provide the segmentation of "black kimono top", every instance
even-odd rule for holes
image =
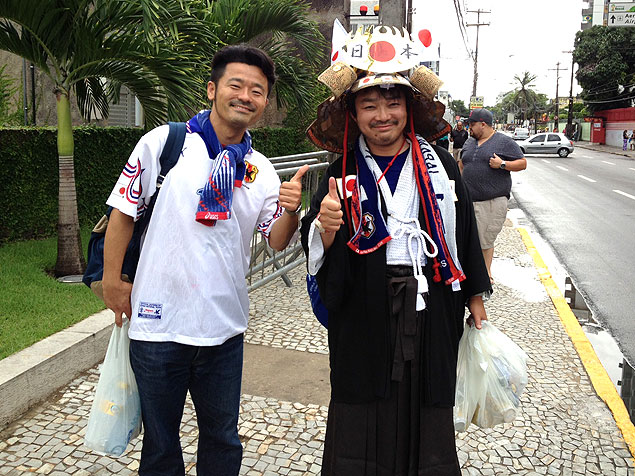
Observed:
[[[316,276],[322,301],[329,311],[328,336],[331,374],[332,400],[337,402],[356,403],[368,402],[389,397],[394,342],[390,342],[386,266],[386,245],[367,255],[359,255],[347,246],[350,236],[348,221],[350,217],[344,216],[344,223],[340,228],[320,270]],[[455,160],[445,149],[433,146],[451,180],[455,181],[456,201],[456,238],[458,258],[466,277],[459,292],[452,292],[452,286],[433,282],[430,259],[424,270],[430,286],[423,335],[421,375],[423,405],[452,407],[454,403],[458,343],[462,334],[467,300],[473,295],[491,290],[490,280],[485,266],[477,232],[472,202],[462,180]],[[308,238],[310,226],[318,214],[322,200],[329,190],[328,181],[331,176],[342,177],[342,158],[340,157],[327,170],[311,202],[311,208],[302,220],[301,233],[302,244],[308,257]],[[356,175],[355,156],[353,150],[348,154],[346,175]],[[423,211],[420,206],[419,219],[423,223]]]

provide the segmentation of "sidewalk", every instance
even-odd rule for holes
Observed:
[[[486,304],[490,320],[525,349],[529,357],[529,383],[522,398],[523,413],[514,423],[487,429],[470,428],[457,436],[458,453],[464,476],[513,474],[581,476],[586,475],[635,475],[633,459],[617,422],[632,442],[632,426],[617,409],[615,418],[593,387],[589,375],[593,376],[596,385],[598,368],[587,373],[563,324],[561,302],[550,300],[548,293],[550,276],[532,247],[524,244],[525,235],[508,221],[497,241],[493,272],[496,281],[494,297]],[[319,475],[320,471],[328,402],[328,365],[326,332],[312,315],[305,290],[303,269],[296,269],[293,274],[294,287],[286,288],[275,282],[251,293],[250,328],[246,335],[245,371],[239,432],[244,447],[242,475]],[[0,436],[0,475],[20,475],[30,473],[57,475],[136,475],[141,447],[140,439],[135,440],[125,455],[117,459],[94,454],[81,445],[86,423],[99,372],[95,367],[73,381],[50,399],[10,425]],[[182,426],[182,439],[187,475],[195,475],[197,430],[192,405],[188,398]],[[582,352],[584,361],[593,366],[593,354]],[[599,395],[611,402],[610,389],[603,389]],[[584,338],[574,334],[576,346],[584,346]]]
[[[635,151],[631,150],[623,151],[621,147],[618,147],[604,144],[600,144],[592,143],[584,141],[574,142],[574,147],[577,148],[593,150],[595,151],[608,153],[625,157],[632,159],[635,159]]]

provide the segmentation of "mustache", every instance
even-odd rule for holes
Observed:
[[[379,127],[387,125],[398,125],[398,121],[396,120],[390,120],[388,121],[374,121],[370,123],[370,127]]]
[[[240,101],[242,100],[233,100],[231,101],[230,102],[230,106],[239,106],[244,107],[250,110],[250,111],[254,111],[255,109],[251,104],[251,103]]]

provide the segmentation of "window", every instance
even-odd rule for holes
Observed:
[[[548,137],[548,141],[552,141],[557,142],[561,141],[561,137],[555,134],[549,134]]]
[[[546,134],[543,134],[539,135],[530,140],[530,142],[534,143],[539,142],[544,142],[546,136],[544,135]]]

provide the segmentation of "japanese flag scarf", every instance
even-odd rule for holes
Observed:
[[[433,281],[448,284],[463,281],[465,277],[458,260],[455,236],[456,222],[456,215],[453,197],[454,193],[450,185],[448,176],[438,156],[428,142],[420,136],[411,134],[410,139],[411,147],[407,160],[413,160],[415,180],[423,211],[424,221],[422,227],[435,243],[438,251],[433,258]],[[355,148],[355,161],[357,169],[357,178],[352,193],[351,207],[350,211],[354,233],[347,245],[358,254],[371,253],[391,240],[387,226],[379,208],[380,194],[375,178],[367,163],[367,156],[373,157],[361,135]],[[368,215],[379,218],[374,221],[374,231],[369,234],[365,227],[364,217]],[[446,197],[442,200],[437,200],[437,197]]]
[[[210,111],[206,110],[191,118],[186,124],[188,132],[199,134],[205,143],[209,156],[213,161],[211,173],[205,185],[198,193],[200,197],[196,213],[195,220],[207,226],[214,226],[217,220],[226,220],[231,218],[231,212],[233,193],[233,188],[242,186],[246,168],[244,158],[251,148],[251,136],[246,130],[240,143],[222,146],[219,141],[209,119]]]

